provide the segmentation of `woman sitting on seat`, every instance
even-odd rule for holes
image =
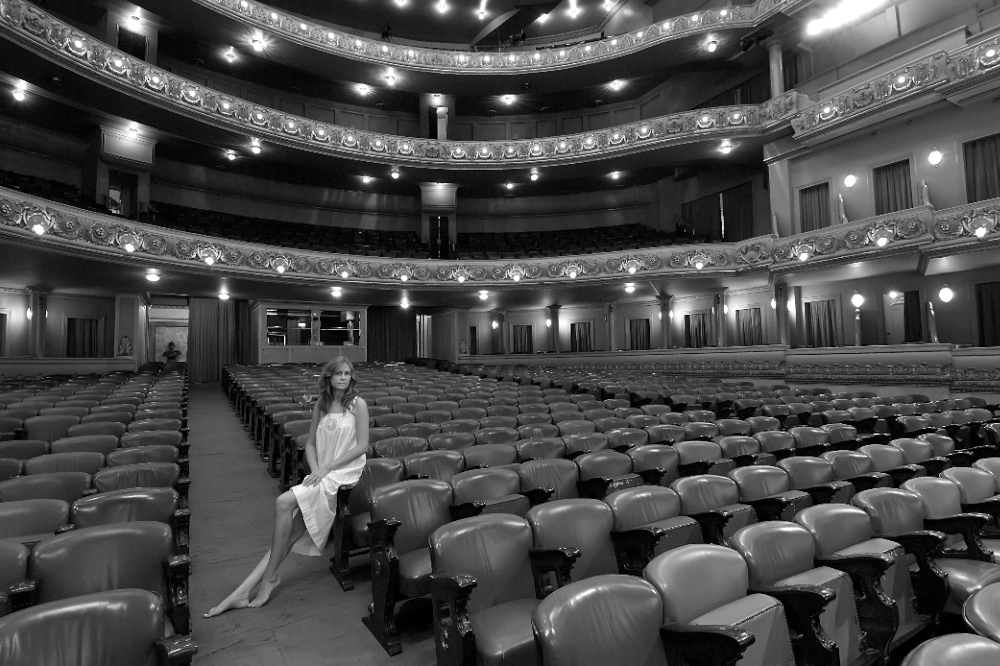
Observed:
[[[300,485],[295,486],[277,498],[273,537],[271,547],[247,578],[227,597],[204,616],[213,617],[231,608],[258,607],[264,605],[279,582],[278,567],[290,551],[317,557],[326,545],[333,522],[337,491],[343,485],[357,483],[364,468],[368,446],[368,407],[356,390],[352,364],[345,357],[337,357],[325,366],[319,380],[318,390],[319,398],[314,409],[305,454],[311,472]],[[256,593],[251,602],[250,596],[256,587]]]

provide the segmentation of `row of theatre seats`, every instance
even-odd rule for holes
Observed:
[[[1000,425],[984,401],[972,397],[934,403],[924,396],[831,396],[829,392],[771,387],[765,391],[789,392],[772,405],[741,394],[758,389],[712,383],[648,400],[595,385],[583,394],[409,367],[358,368],[359,386],[371,412],[371,452],[359,484],[339,492],[331,571],[346,591],[354,587],[350,556],[368,552],[373,599],[364,623],[391,655],[401,650],[395,608],[407,598],[432,597],[439,663],[533,663],[538,650],[546,663],[603,664],[627,654],[644,663],[710,663],[761,663],[840,664],[881,662],[937,627],[940,614],[961,614],[969,597],[982,634],[999,639],[1000,571],[987,538],[1000,516]],[[229,367],[224,386],[262,453],[289,484],[303,474],[297,451],[308,431],[306,397],[315,367]],[[764,415],[765,409],[809,405],[798,413]],[[704,631],[702,625],[731,625],[727,631]],[[893,408],[874,415],[844,412]],[[928,416],[949,414],[935,425]]]
[[[55,376],[0,380],[0,663],[13,665],[50,663],[189,664],[198,649],[192,638],[188,598],[190,513],[187,507],[187,378],[184,372],[163,372],[162,364],[153,364],[137,373],[114,373],[102,376]]]

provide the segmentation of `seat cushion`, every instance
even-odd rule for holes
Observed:
[[[740,666],[793,666],[794,662],[786,618],[783,606],[772,597],[761,594],[751,594],[707,613],[693,620],[692,623],[698,625],[722,625],[746,630],[752,633],[756,639],[753,645],[748,648],[742,659],[738,662]]]
[[[432,570],[430,558],[430,552],[428,548],[415,550],[399,555],[399,591],[404,597],[415,598],[430,594],[430,577]]]
[[[961,614],[964,603],[968,597],[987,585],[1000,581],[1000,567],[994,564],[979,561],[938,558],[935,563],[948,575],[949,596],[943,611],[946,613]]]
[[[538,605],[539,601],[535,599],[516,599],[483,610],[469,616],[476,637],[477,663],[486,666],[533,666],[538,663],[534,638],[531,623],[531,614]]]

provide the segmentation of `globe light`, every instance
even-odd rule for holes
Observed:
[[[855,292],[853,296],[851,297],[850,301],[852,305],[856,308],[860,308],[865,302],[865,298],[859,292]]]
[[[939,297],[942,302],[947,303],[951,301],[954,297],[954,292],[945,284],[939,292]]]

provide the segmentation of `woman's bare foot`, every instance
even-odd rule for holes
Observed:
[[[218,605],[210,609],[204,616],[206,618],[214,617],[230,609],[243,608],[248,607],[250,603],[248,594],[244,594],[237,596],[231,595]]]
[[[278,585],[280,582],[280,576],[275,576],[274,580],[261,579],[259,586],[258,591],[253,601],[249,605],[254,608],[258,608],[267,603],[273,591]]]

